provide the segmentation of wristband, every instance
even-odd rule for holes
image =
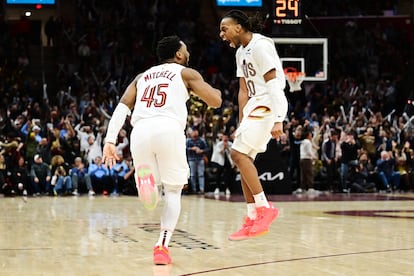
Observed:
[[[123,104],[124,103],[119,103],[113,113],[109,123],[106,135],[105,142],[116,144],[118,134],[124,124],[126,117],[127,116],[131,114],[131,112],[127,105]]]
[[[281,87],[278,83],[276,79],[272,79],[267,82],[266,85],[269,94],[272,101],[273,107],[274,121],[277,122],[283,122],[287,114],[288,108],[288,104],[287,99],[282,88]]]

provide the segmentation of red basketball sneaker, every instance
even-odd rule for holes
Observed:
[[[263,235],[267,233],[268,233],[269,229],[270,226],[273,221],[278,215],[279,212],[277,208],[273,207],[272,203],[270,201],[269,203],[270,207],[268,208],[264,207],[260,207],[256,208],[257,217],[254,221],[253,226],[250,228],[249,237],[254,237]]]
[[[159,265],[166,265],[171,263],[172,262],[170,257],[169,255],[169,251],[167,247],[161,245],[159,246],[155,246],[153,250],[153,260],[154,264]]]
[[[236,241],[246,239],[250,237],[249,235],[251,227],[253,226],[254,220],[252,220],[248,217],[244,217],[244,222],[241,228],[236,232],[229,235],[228,239],[234,241]]]

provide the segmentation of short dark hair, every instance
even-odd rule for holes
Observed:
[[[222,17],[225,18],[231,18],[241,25],[245,30],[253,32],[260,32],[263,28],[264,26],[263,21],[259,13],[257,12],[254,16],[250,16],[250,17],[245,13],[243,11],[234,9],[235,10],[231,10]]]
[[[308,128],[307,127],[303,129],[302,135],[302,139],[307,139],[310,133],[311,135],[312,133],[312,131]]]
[[[159,62],[169,59],[174,58],[175,54],[181,47],[182,46],[180,38],[178,36],[172,35],[174,36],[168,36],[163,38],[159,41],[157,45],[156,52],[158,59]]]

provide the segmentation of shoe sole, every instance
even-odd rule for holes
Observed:
[[[154,259],[154,265],[166,265],[171,264],[171,261],[161,260],[162,259],[158,260]]]
[[[155,209],[159,200],[159,195],[158,188],[156,185],[155,180],[148,165],[140,165],[137,170],[137,186],[139,198],[142,203],[146,209],[151,210]]]
[[[228,240],[233,241],[237,241],[244,240],[250,238],[250,236],[246,236],[248,235],[244,236],[234,237],[230,236],[229,235]]]
[[[270,230],[265,230],[265,231],[252,235],[248,235],[240,237],[230,237],[229,235],[228,239],[231,241],[239,241],[253,238],[262,236],[266,235],[269,231]]]

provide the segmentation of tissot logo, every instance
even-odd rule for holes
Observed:
[[[280,180],[278,181],[284,180],[285,176],[284,177],[284,172],[280,172],[276,174],[272,174],[271,172],[264,172],[258,176],[261,181],[271,181]],[[241,180],[240,175],[239,173],[236,177],[236,181],[240,181]]]

